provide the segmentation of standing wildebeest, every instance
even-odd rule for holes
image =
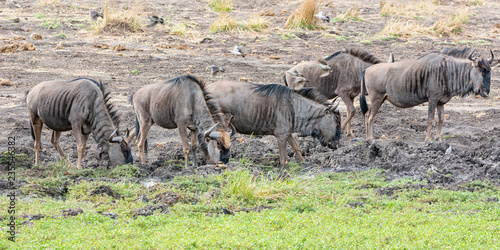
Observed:
[[[318,91],[329,99],[340,96],[347,108],[347,117],[342,124],[341,128],[342,134],[347,127],[347,133],[351,138],[355,138],[351,127],[351,120],[355,113],[355,108],[353,104],[353,100],[360,92],[361,81],[364,70],[375,64],[384,62],[375,56],[363,50],[354,48],[350,48],[343,51],[338,51],[324,59],[331,69],[325,73],[325,68],[317,61],[313,61],[301,63],[293,67],[292,69],[302,74],[308,81],[302,86],[307,87],[315,87]],[[295,87],[292,74],[286,74],[284,78],[286,85],[294,89],[298,89],[296,85]]]
[[[419,59],[389,64],[378,64],[367,69],[365,73],[360,100],[361,110],[365,114],[366,134],[366,139],[373,139],[373,124],[374,118],[380,107],[386,99],[395,106],[402,108],[409,108],[429,101],[428,114],[428,126],[425,141],[431,140],[431,129],[434,119],[434,115],[437,107],[439,122],[435,139],[440,140],[441,131],[444,118],[443,114],[444,106],[453,96],[464,96],[472,93],[479,94],[483,97],[487,97],[490,90],[490,77],[485,75],[485,70],[490,73],[490,60],[484,60],[480,57],[472,58],[473,50],[465,60],[437,53],[431,53]],[[365,96],[367,90],[372,106],[368,109]]]
[[[222,121],[222,114],[205,89],[205,84],[193,76],[188,75],[184,75],[169,80],[145,86],[138,90],[131,98],[132,103],[136,113],[136,133],[137,137],[136,141],[141,159],[141,163],[146,163],[145,152],[145,148],[147,152],[146,138],[151,126],[155,123],[164,128],[171,129],[178,128],[182,144],[186,167],[188,167],[189,144],[188,140],[187,129],[191,130],[191,144],[194,158],[193,165],[197,167],[197,144],[199,143],[203,151],[208,154],[209,158],[208,163],[212,163],[216,164],[220,160],[227,164],[229,159],[230,137],[228,133],[221,129],[212,132],[217,125],[216,122]],[[208,141],[208,146],[204,143],[206,137],[213,140]],[[217,143],[220,143],[220,152],[217,151]]]
[[[322,145],[332,148],[336,148],[341,135],[340,130],[340,115],[337,108],[338,102],[334,107],[323,105],[326,99],[310,88],[295,91],[285,86],[277,84],[261,85],[247,82],[227,81],[221,81],[207,85],[209,90],[227,118],[234,117],[230,120],[237,132],[244,134],[267,135],[274,135],[277,140],[279,152],[280,163],[283,167],[287,162],[286,148],[287,142],[291,145],[299,161],[304,161],[298,145],[291,133],[301,132],[302,136],[312,136],[318,139]],[[224,123],[228,124],[229,120]]]
[[[94,134],[95,139],[109,157],[110,164],[114,166],[132,162],[133,160],[127,140],[120,136],[116,136],[119,123],[119,117],[111,104],[108,102],[110,98],[109,92],[105,92],[104,87],[101,83],[91,79],[85,78],[80,78],[69,81],[61,80],[42,82],[31,89],[26,96],[26,101],[31,120],[32,135],[35,141],[35,165],[38,165],[42,126],[44,124],[49,128],[53,130],[52,134],[51,143],[64,159],[64,153],[59,145],[60,136],[62,131],[72,130],[77,144],[78,159],[77,166],[80,170],[82,168],[81,163],[88,136],[91,132]]]

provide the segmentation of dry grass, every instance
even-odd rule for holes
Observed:
[[[422,1],[413,1],[405,3],[398,2],[392,1],[385,1],[381,2],[381,6],[380,15],[383,16],[399,16],[410,17],[414,18],[417,17],[433,15],[438,7],[435,0],[424,0]]]
[[[37,5],[40,6],[51,4],[60,4],[61,2],[61,0],[37,0]]]
[[[346,22],[349,20],[358,21],[362,21],[362,20],[359,16],[358,6],[357,6],[347,10],[345,13],[337,15],[334,21]]]
[[[223,12],[232,11],[233,1],[234,0],[212,0],[212,1],[209,6],[213,8],[215,12]]]
[[[456,12],[449,15],[441,18],[437,21],[431,26],[425,26],[421,25],[419,21],[409,20],[395,19],[393,18],[389,20],[384,28],[380,33],[382,35],[387,35],[405,38],[409,38],[424,35],[428,35],[440,37],[441,36],[448,36],[452,34],[457,34],[463,31],[462,25],[467,22],[468,18],[468,13],[469,9],[467,7],[463,7]]]
[[[238,27],[238,23],[225,12],[220,12],[219,17],[214,21],[210,27],[210,33],[226,32],[230,31]]]
[[[121,6],[119,5],[117,0],[106,0],[103,13],[104,17],[102,20],[97,21],[94,25],[95,30],[99,33],[122,34],[126,32],[134,32],[140,30],[142,26],[139,17],[139,13],[142,12],[145,7],[142,1],[137,0],[133,1],[129,1],[125,4]]]
[[[253,31],[260,32],[268,28],[269,26],[269,21],[267,18],[256,15],[255,17],[251,18],[244,23],[243,25],[248,29]]]
[[[465,0],[465,5],[467,6],[471,6],[482,5],[486,2],[483,0]]]
[[[317,28],[317,19],[314,15],[319,12],[319,8],[323,1],[324,0],[304,0],[301,5],[297,9],[297,10],[291,13],[285,25],[285,28],[293,29],[298,28],[304,28],[308,29],[313,30]]]
[[[462,25],[468,21],[468,16],[469,8],[465,7],[460,9],[456,12],[451,14],[451,15],[443,17],[436,22],[431,29],[433,31],[438,35],[449,34],[454,33],[452,34],[457,34],[462,32]]]

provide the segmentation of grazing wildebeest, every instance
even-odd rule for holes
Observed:
[[[336,148],[341,135],[340,130],[340,115],[338,111],[338,102],[333,106],[328,106],[324,104],[327,100],[311,88],[307,88],[295,91],[285,86],[277,84],[261,85],[247,82],[229,81],[220,81],[208,85],[208,89],[226,117],[225,124],[228,124],[230,118],[237,132],[244,134],[265,135],[274,135],[277,140],[279,152],[280,163],[283,167],[287,163],[286,146],[288,141],[300,162],[304,161],[298,145],[291,133],[299,132],[304,136],[311,136],[318,139],[322,145],[332,148]]]
[[[487,98],[490,90],[490,77],[485,77],[484,71],[490,71],[489,60],[484,60],[480,57],[472,58],[473,50],[466,59],[457,58],[438,53],[432,53],[416,60],[411,60],[388,64],[380,64],[372,66],[366,70],[362,86],[362,93],[360,99],[360,103],[363,114],[365,114],[366,138],[373,139],[373,124],[374,118],[380,107],[385,100],[400,108],[409,108],[429,101],[428,114],[428,126],[425,141],[431,141],[431,129],[434,119],[434,115],[437,107],[439,122],[435,139],[440,140],[442,126],[444,119],[443,113],[444,105],[454,96],[464,96],[473,92]],[[367,106],[365,95],[367,91],[371,102],[371,108]]]
[[[51,143],[63,158],[65,158],[64,152],[59,145],[61,132],[65,131],[72,130],[77,144],[78,159],[77,166],[80,170],[82,168],[81,163],[85,147],[89,134],[93,133],[95,139],[109,157],[109,163],[113,166],[120,165],[133,162],[131,152],[127,140],[123,137],[117,134],[119,123],[119,117],[117,113],[109,102],[110,97],[109,92],[105,92],[104,87],[101,82],[86,78],[79,78],[70,81],[64,80],[46,81],[39,84],[34,87],[27,93],[26,101],[31,121],[31,125],[32,135],[35,141],[34,145],[35,149],[35,165],[38,165],[40,147],[41,133],[43,124],[54,131],[52,133]]]
[[[229,158],[230,136],[225,130],[220,128],[214,131],[217,126],[216,122],[222,121],[222,115],[216,103],[210,101],[211,97],[205,89],[205,84],[193,76],[189,75],[184,75],[169,80],[145,86],[138,90],[131,98],[132,103],[136,113],[136,133],[137,137],[136,141],[141,159],[141,163],[146,163],[145,150],[147,151],[146,138],[151,126],[155,123],[164,128],[171,129],[178,128],[182,144],[186,167],[188,167],[189,144],[188,140],[187,129],[191,130],[191,145],[194,158],[193,163],[194,167],[198,166],[197,159],[197,144],[199,143],[202,149],[209,156],[208,163],[217,164],[220,160],[227,164]],[[205,138],[214,139],[205,144]],[[220,152],[216,149],[220,143]]]
[[[343,122],[341,128],[342,134],[346,128],[350,138],[354,138],[351,126],[351,120],[355,113],[355,108],[353,104],[353,100],[360,92],[361,81],[364,71],[370,66],[383,62],[382,60],[371,54],[363,50],[354,48],[350,48],[343,51],[338,51],[324,59],[331,68],[330,70],[325,70],[318,61],[311,61],[298,64],[292,68],[303,75],[308,81],[302,86],[306,87],[315,87],[318,91],[329,99],[340,96],[347,108],[347,117]],[[292,75],[286,75],[285,84],[294,89],[301,86],[293,86]]]

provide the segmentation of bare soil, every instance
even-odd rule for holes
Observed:
[[[122,113],[122,129],[134,126],[134,112],[127,100],[130,93],[145,85],[189,73],[209,82],[225,79],[245,79],[260,83],[281,83],[281,75],[296,63],[323,57],[348,47],[360,47],[384,59],[392,52],[397,60],[411,59],[447,47],[477,47],[480,54],[487,56],[490,48],[500,59],[500,2],[489,0],[483,5],[470,7],[471,15],[463,27],[463,33],[437,37],[373,39],[391,17],[380,17],[380,2],[355,0],[339,1],[325,1],[321,9],[332,17],[358,5],[362,21],[326,23],[321,30],[288,30],[283,28],[289,14],[298,7],[299,1],[272,0],[268,1],[235,1],[234,9],[229,15],[241,22],[261,11],[274,12],[268,17],[270,27],[262,32],[237,31],[213,34],[209,32],[210,25],[219,15],[209,7],[208,1],[147,1],[140,13],[144,28],[134,33],[117,30],[117,34],[97,34],[90,26],[90,11],[103,8],[103,1],[89,0],[81,1],[63,0],[61,4],[37,6],[33,0],[0,1],[0,46],[16,43],[32,43],[35,49],[0,54],[0,78],[10,80],[10,86],[0,86],[0,152],[8,151],[8,137],[16,136],[16,153],[34,155],[33,142],[30,135],[28,114],[24,102],[25,92],[41,81],[82,77],[101,79],[112,93],[112,101]],[[424,142],[427,120],[427,104],[407,109],[399,109],[385,102],[375,122],[374,133],[378,140],[364,141],[364,123],[359,107],[353,121],[353,131],[358,138],[353,141],[344,135],[339,149],[334,151],[320,146],[318,142],[310,138],[301,138],[299,144],[306,161],[300,168],[322,172],[333,171],[354,171],[374,168],[383,169],[388,179],[410,178],[447,186],[478,180],[489,179],[498,183],[500,175],[500,67],[493,67],[490,98],[470,96],[463,98],[454,97],[445,107],[445,118],[442,142]],[[169,179],[176,175],[194,173],[171,164],[183,158],[178,132],[153,126],[149,134],[149,164],[141,167],[148,176]],[[237,134],[233,140],[231,157],[237,161],[244,158],[254,163],[257,172],[265,166],[277,167],[278,153],[275,138],[270,136],[253,137]],[[41,162],[46,165],[60,158],[50,143],[51,130],[43,129]],[[102,166],[106,163],[98,161],[99,151],[94,140],[89,140],[83,164],[87,169]],[[72,163],[76,163],[76,144],[70,131],[62,135],[61,144]],[[438,12],[433,18],[421,20],[424,25],[458,8],[462,1],[441,1]],[[146,28],[148,15],[157,15],[166,19],[166,25]],[[188,26],[186,35],[170,35],[166,28],[174,24],[184,24]],[[205,69],[210,65],[216,65],[226,70],[214,78]],[[236,57],[229,52],[236,45],[242,45],[247,57]],[[202,166],[197,170],[202,173],[220,173],[223,169],[212,166]],[[43,27],[44,20],[59,21],[60,25],[52,28]],[[132,143],[134,160],[139,160],[136,145]],[[288,147],[288,154],[294,162],[293,151]],[[341,105],[341,112],[345,118],[345,106]],[[231,162],[228,167],[234,167],[237,163]],[[444,154],[450,146],[451,154]],[[128,1],[119,1],[123,6]]]

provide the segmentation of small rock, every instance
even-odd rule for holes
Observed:
[[[259,15],[262,16],[274,16],[276,15],[274,11],[269,9],[267,10],[263,10],[259,12]]]
[[[269,59],[275,60],[279,60],[280,58],[280,56],[270,56]]]
[[[214,41],[212,38],[207,37],[203,38],[200,42],[201,43],[213,43]]]
[[[500,28],[500,23],[495,23],[494,26],[496,28]]]
[[[122,45],[117,45],[113,47],[113,50],[118,51],[120,51],[131,50]]]
[[[32,51],[36,50],[33,44],[34,43],[23,43],[21,47],[21,50],[24,51]]]
[[[10,45],[1,46],[0,49],[0,53],[12,53],[16,52],[19,46],[19,43],[15,42],[17,43],[8,44]]]
[[[19,36],[13,36],[13,40],[25,40],[25,37]]]
[[[1,79],[0,81],[0,85],[5,86],[11,86],[11,81],[7,79]]]
[[[19,23],[20,21],[20,19],[18,17],[14,19],[13,22],[15,23]]]
[[[35,33],[31,34],[31,39],[34,40],[42,40],[43,38],[41,34],[38,34]]]
[[[46,216],[42,214],[38,214],[36,215],[22,215],[23,220],[24,219],[28,219],[27,220],[31,221],[35,220],[33,221],[39,220],[45,217]]]

